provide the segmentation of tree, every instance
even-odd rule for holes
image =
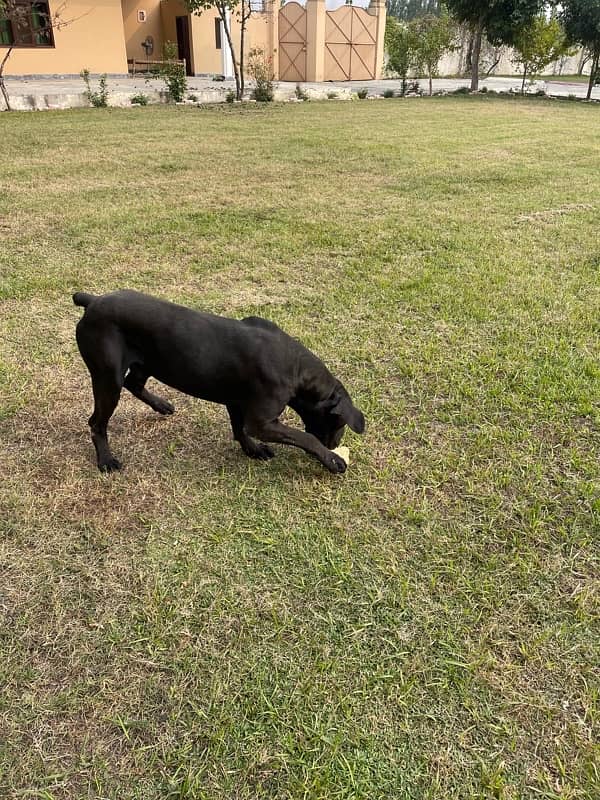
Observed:
[[[441,5],[440,0],[387,0],[386,5],[386,9],[388,17],[394,17],[405,21],[409,21],[417,17],[430,14],[438,15],[441,11]]]
[[[61,29],[71,24],[81,17],[65,19],[63,13],[67,6],[67,2],[63,2],[52,14],[33,8],[31,3],[24,3],[13,0],[0,0],[0,22],[4,23],[6,31],[10,33],[8,48],[0,63],[0,89],[8,111],[11,110],[10,100],[4,77],[4,70],[15,46],[22,45],[24,32],[34,36],[39,40],[50,37],[52,31]]]
[[[539,15],[517,33],[513,45],[516,55],[514,61],[523,65],[523,78],[521,92],[523,93],[527,76],[541,75],[547,66],[572,50],[564,29],[559,20],[554,17],[549,19],[544,15]]]
[[[469,24],[473,32],[473,42],[471,60],[472,65],[471,74],[471,91],[477,91],[479,80],[479,64],[482,41],[484,34],[491,43],[498,45],[503,44],[512,45],[519,30],[531,20],[539,12],[543,5],[543,0],[446,0],[447,7],[456,17],[459,22]],[[588,0],[593,3],[598,0]]]
[[[436,75],[439,62],[443,55],[453,48],[457,32],[456,25],[446,12],[439,16],[429,15],[413,20],[411,24],[416,44],[416,51],[415,58],[418,69],[426,71],[429,81],[429,94],[432,95],[432,78]]]
[[[204,11],[215,9],[221,20],[232,58],[236,85],[236,100],[242,100],[244,91],[244,55],[246,27],[252,12],[251,4],[252,0],[184,0],[189,12],[199,15]],[[236,14],[241,24],[240,37],[239,61],[236,57],[236,53],[232,38],[231,19],[232,14]]]
[[[385,44],[388,56],[388,66],[402,78],[402,95],[405,95],[408,72],[415,64],[417,49],[413,26],[404,22],[399,21],[393,17],[389,17],[386,22],[385,37]]]
[[[568,37],[571,41],[583,45],[592,55],[590,76],[586,98],[590,99],[593,86],[600,81],[600,0],[564,0],[560,15]]]

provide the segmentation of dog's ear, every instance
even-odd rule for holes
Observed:
[[[355,407],[346,391],[341,386],[334,397],[336,401],[332,411],[344,421],[353,432],[360,434],[364,433],[365,427],[365,418],[361,411]]]

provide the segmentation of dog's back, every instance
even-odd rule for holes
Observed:
[[[195,310],[130,290],[122,290],[100,296],[80,292],[73,296],[74,302],[86,309],[77,327],[77,340],[82,355],[88,366],[99,362],[100,356],[110,370],[124,372],[134,363],[140,363],[148,373],[167,385],[200,398],[226,404],[233,394],[260,384],[291,384],[297,371],[296,362],[309,360],[329,374],[324,365],[298,341],[287,334],[273,322],[257,317],[236,320]]]

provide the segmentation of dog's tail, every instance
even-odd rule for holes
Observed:
[[[82,292],[76,292],[72,297],[73,301],[76,306],[87,307],[92,301],[96,299],[96,296],[88,293]]]

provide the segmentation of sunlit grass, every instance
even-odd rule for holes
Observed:
[[[5,797],[224,800],[260,798],[598,799],[598,587],[600,331],[600,115],[597,107],[545,101],[449,98],[198,110],[165,108],[2,115],[0,119],[0,565],[0,792]],[[338,479],[299,452],[283,447],[269,464],[248,461],[232,441],[225,410],[163,390],[178,412],[164,420],[128,395],[111,422],[112,446],[125,471],[107,479],[96,472],[86,421],[92,408],[89,377],[75,347],[72,290],[100,292],[127,286],[220,314],[268,316],[315,350],[344,382],[369,421],[365,438],[347,434],[353,465]]]

